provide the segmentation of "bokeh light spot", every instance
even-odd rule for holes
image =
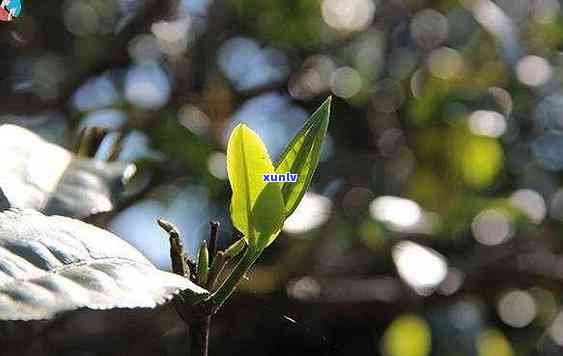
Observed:
[[[306,276],[290,282],[289,281],[287,288],[287,294],[291,297],[301,300],[305,301],[309,301],[317,299],[321,294],[321,286],[316,280],[308,276]]]
[[[497,307],[498,314],[503,322],[513,327],[519,328],[527,326],[533,321],[536,316],[536,305],[533,297],[525,291],[519,290],[514,290],[504,294],[498,302]]]
[[[335,71],[332,75],[331,82],[331,88],[333,93],[338,96],[345,99],[351,98],[359,92],[362,86],[362,80],[360,75],[358,71],[350,67],[341,67]]]
[[[376,219],[396,226],[400,228],[408,228],[418,223],[421,219],[422,215],[422,211],[419,205],[415,202],[411,200],[392,196],[384,196],[376,198],[371,204],[369,208],[371,216]]]
[[[536,56],[531,55],[523,58],[517,63],[516,68],[516,74],[519,81],[526,85],[534,87],[539,86],[544,84],[551,78],[552,74],[552,70],[550,64],[543,58]]]
[[[331,27],[339,31],[359,31],[368,27],[372,22],[376,7],[376,5],[373,0],[348,0],[344,1],[338,0],[323,0],[321,4],[322,16],[325,22]]]
[[[427,322],[423,319],[415,315],[402,315],[393,321],[384,334],[382,343],[383,353],[387,356],[429,356],[431,348],[431,331]]]
[[[219,152],[214,152],[209,156],[207,164],[208,164],[208,169],[211,174],[215,177],[219,179],[224,180],[227,178],[226,157],[225,153]]]
[[[459,52],[451,48],[446,47],[442,47],[431,52],[428,61],[429,70],[432,75],[438,78],[447,80],[448,79],[452,79],[460,76],[463,68],[463,57]]]
[[[482,188],[488,186],[494,181],[503,165],[504,159],[504,154],[500,145],[496,140],[486,137],[475,136],[469,137],[464,141],[458,142],[456,144],[461,156],[459,160],[454,163],[461,163],[461,170],[463,178],[468,185],[477,188]]]
[[[67,1],[67,6],[65,6],[64,19],[68,30],[76,36],[84,36],[94,34],[99,31],[100,25],[99,17],[94,7],[85,1],[76,1]]]
[[[496,329],[489,329],[482,333],[477,339],[477,348],[479,356],[513,356],[514,354],[512,347],[509,341],[502,332]]]
[[[307,192],[293,213],[286,220],[284,224],[283,231],[293,234],[299,234],[304,233],[320,226],[326,222],[330,216],[332,204],[330,199],[318,194]]]
[[[552,323],[549,329],[549,334],[555,343],[556,343],[561,346],[563,346],[563,312],[561,311],[560,311],[555,318]]]
[[[244,37],[235,37],[227,41],[220,47],[217,60],[219,67],[234,84],[238,90],[244,91],[283,80],[289,75],[289,65],[286,55],[282,51],[272,48],[261,48],[255,40]]]
[[[471,132],[478,135],[486,136],[496,138],[500,137],[506,130],[507,127],[505,117],[501,114],[497,112],[493,111],[485,110],[477,110],[470,115],[468,119],[468,125]]]
[[[211,125],[209,117],[205,113],[195,106],[191,105],[185,105],[180,109],[179,116],[179,120],[182,125],[195,134],[202,135],[207,133]]]
[[[545,218],[547,211],[546,204],[544,198],[537,192],[533,190],[526,189],[522,189],[513,193],[510,198],[511,205],[517,208],[523,212],[532,221],[537,224],[541,222]]]
[[[431,249],[409,241],[403,241],[398,243],[393,247],[392,254],[393,260],[402,279],[418,293],[422,295],[430,295],[433,291],[446,277],[448,271],[448,267],[445,259],[442,255]]]
[[[513,232],[511,222],[505,214],[495,209],[489,209],[481,212],[474,218],[471,226],[474,237],[479,242],[485,245],[491,246],[501,244],[510,238]]]
[[[331,57],[324,55],[315,55],[306,59],[303,64],[300,72],[293,74],[290,78],[288,85],[288,89],[291,96],[303,100],[309,99],[317,95],[326,90],[330,87],[330,82],[332,75],[336,68],[336,65]]]
[[[170,82],[166,74],[160,66],[156,64],[142,64],[133,67],[128,71],[125,82],[125,95],[128,100],[139,107],[145,109],[157,109],[165,105],[169,98],[170,94]]]
[[[437,11],[430,9],[424,9],[416,14],[411,21],[410,28],[411,36],[419,46],[426,48],[431,48],[437,46],[446,40],[448,35],[448,23],[446,17]]]

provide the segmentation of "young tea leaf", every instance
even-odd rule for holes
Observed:
[[[311,182],[314,173],[317,167],[323,141],[326,134],[329,122],[331,100],[330,96],[316,111],[287,146],[281,155],[276,167],[276,173],[283,174],[289,172],[294,174],[298,174],[298,180],[294,183],[289,182],[281,183],[281,188],[286,210],[288,216],[292,214],[303,197]]]
[[[281,230],[285,216],[285,210],[281,191],[278,183],[269,183],[264,181],[263,176],[275,172],[274,168],[264,144],[256,133],[243,124],[239,124],[232,133],[229,140],[227,150],[227,171],[233,194],[231,202],[231,218],[235,227],[243,233],[248,242],[251,249],[258,251],[268,246],[275,238]]]

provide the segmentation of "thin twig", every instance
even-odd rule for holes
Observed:
[[[170,255],[172,264],[172,268],[173,272],[184,277],[189,278],[189,270],[186,263],[185,255],[179,233],[176,227],[171,223],[161,218],[157,220],[157,222],[161,228],[165,230],[169,234],[170,246]]]
[[[210,221],[210,235],[208,247],[209,255],[209,263],[212,264],[216,254],[217,254],[217,246],[219,235],[219,231],[220,223],[217,221]]]

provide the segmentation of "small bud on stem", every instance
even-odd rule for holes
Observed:
[[[206,242],[204,240],[199,250],[198,265],[198,284],[201,286],[206,286],[208,278],[209,268],[209,253]]]

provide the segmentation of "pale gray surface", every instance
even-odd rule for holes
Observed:
[[[0,320],[26,320],[51,318],[58,313],[84,307],[94,309],[154,307],[165,302],[181,289],[195,299],[204,297],[208,292],[186,279],[174,274],[157,269],[135,248],[111,233],[75,219],[57,216],[48,217],[33,210],[9,209],[0,212]]]
[[[55,214],[80,218],[95,214],[112,210],[118,194],[123,188],[123,183],[134,171],[135,165],[119,162],[105,162],[92,159],[81,159],[63,148],[47,142],[33,132],[18,126],[5,124],[0,126],[0,161],[2,165],[0,172],[0,187],[12,207],[34,209],[50,215]]]

